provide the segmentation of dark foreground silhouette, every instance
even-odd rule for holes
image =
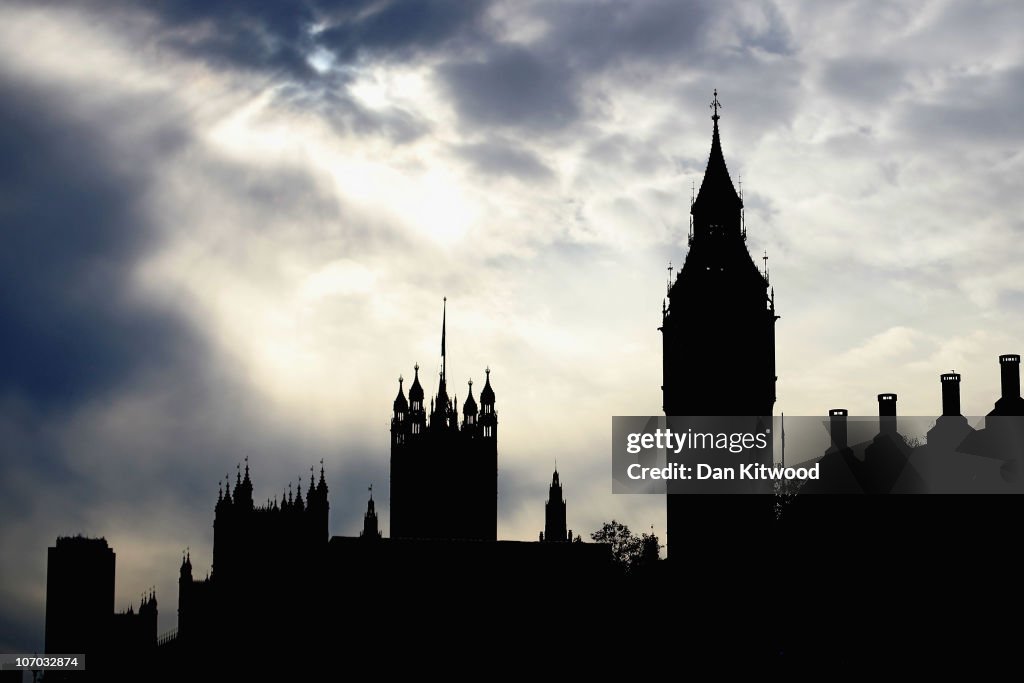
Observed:
[[[1014,620],[1022,604],[1017,549],[1024,508],[1021,495],[897,495],[920,490],[918,453],[898,434],[895,394],[881,394],[878,433],[868,442],[848,445],[844,410],[831,411],[833,444],[820,463],[856,495],[815,495],[807,489],[780,505],[777,495],[667,495],[669,559],[625,569],[606,544],[575,542],[566,522],[561,481],[552,478],[542,542],[498,541],[497,536],[497,414],[489,370],[478,407],[470,384],[459,423],[458,402],[447,395],[444,330],[439,390],[428,410],[417,370],[407,399],[400,383],[391,421],[391,538],[382,535],[371,497],[360,537],[329,537],[329,491],[322,467],[318,482],[256,506],[248,464],[220,493],[215,509],[214,567],[200,578],[186,552],[179,570],[178,629],[158,637],[156,595],[148,595],[137,611],[113,615],[114,553],[102,539],[61,538],[49,552],[46,651],[89,652],[89,672],[63,676],[68,680],[335,680],[353,673],[411,671],[413,675],[548,676],[563,673],[644,676],[802,669],[820,675],[855,670],[942,671],[954,663],[986,670],[1017,657],[1019,636]],[[666,416],[771,416],[775,402],[775,302],[766,267],[759,271],[747,249],[742,196],[732,184],[722,153],[716,92],[711,153],[699,193],[693,201],[689,253],[663,304],[663,399]],[[984,429],[974,429],[959,415],[959,374],[943,375],[943,415],[929,434],[930,453],[955,471],[969,457],[989,458],[1007,481],[1019,476],[1021,414],[1018,355],[1000,357],[1003,392]],[[438,461],[455,463],[455,475],[434,466]]]

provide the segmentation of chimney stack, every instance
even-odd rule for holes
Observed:
[[[961,375],[955,372],[951,372],[940,375],[942,391],[942,416],[960,416],[961,412],[960,401],[960,391],[959,387],[961,379]]]
[[[848,440],[847,421],[848,411],[845,409],[830,409],[829,411],[832,446],[837,450],[848,448]]]
[[[884,393],[877,396],[879,411],[879,421],[880,433],[885,434],[896,434],[897,430],[896,417],[897,413],[896,409],[897,395],[892,393]]]
[[[1001,369],[1001,378],[1002,398],[1012,400],[1020,397],[1020,354],[1006,354],[999,357]]]

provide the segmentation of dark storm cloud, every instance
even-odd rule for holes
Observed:
[[[863,58],[844,58],[831,61],[825,66],[822,76],[822,85],[830,93],[855,102],[880,108],[887,105],[892,97],[904,87],[905,67],[893,61]]]
[[[103,132],[71,120],[57,101],[8,81],[0,85],[5,94],[0,100],[0,218],[0,336],[4,341],[4,352],[0,358],[0,393],[16,395],[43,409],[74,404],[113,389],[147,367],[186,363],[200,348],[190,329],[177,316],[130,299],[125,280],[140,254],[153,244],[156,237],[139,209],[138,201],[145,191],[148,173],[145,159],[113,159],[102,143]],[[181,143],[184,132],[171,128],[158,131],[145,153],[160,154]]]
[[[557,131],[577,121],[583,113],[579,92],[582,82],[610,66],[634,62],[674,58],[698,48],[696,38],[706,15],[699,4],[643,3],[637,5],[615,2],[599,3],[561,3],[540,6],[536,17],[545,23],[545,32],[536,42],[526,46],[493,42],[469,57],[451,60],[438,69],[464,125],[478,125],[542,131]]]
[[[554,177],[551,169],[534,153],[511,142],[490,141],[460,146],[456,150],[458,155],[471,163],[473,168],[480,173],[493,176],[511,176],[527,181],[545,180]]]
[[[350,67],[373,61],[407,61],[440,51],[458,51],[461,47],[484,40],[481,18],[488,3],[476,0],[336,0],[240,3],[227,0],[167,0],[145,6],[145,10],[158,20],[155,29],[127,22],[129,30],[151,32],[144,39],[190,58],[198,58],[213,65],[264,74],[281,84],[275,99],[299,111],[319,113],[342,134],[381,135],[399,145],[417,140],[430,129],[419,113],[389,106],[378,112],[364,107],[347,91],[353,75]],[[331,55],[335,64],[318,70],[309,65],[313,56]],[[125,3],[134,12],[142,11],[138,5]]]
[[[479,22],[488,2],[480,0],[401,0],[381,3],[354,3],[372,6],[359,8],[359,12],[348,6],[339,14],[328,9],[325,13],[331,25],[316,36],[317,44],[330,50],[342,61],[348,62],[364,56],[406,59],[421,51],[435,49],[452,41],[471,41],[482,37]],[[458,50],[459,45],[448,46]]]
[[[548,23],[548,31],[542,40],[546,46],[561,53],[564,60],[584,72],[596,71],[612,65],[634,62],[660,63],[697,52],[703,46],[705,30],[714,10],[708,3],[667,0],[633,3],[605,0],[600,2],[581,1],[552,3],[538,7],[537,15]]]
[[[50,0],[44,4],[85,12],[102,20],[105,25],[117,25],[119,31],[135,33],[146,42],[206,60],[213,65],[280,72],[296,78],[315,75],[306,60],[313,45],[311,30],[322,13],[322,6],[339,5],[355,11],[369,2],[351,2],[324,3],[305,0],[282,2],[259,0],[252,2],[233,2],[229,0],[156,0],[145,4],[127,0]],[[156,25],[144,20],[155,17]],[[24,2],[28,7],[38,3]]]
[[[738,91],[751,79],[753,88],[749,99],[767,103],[770,109],[787,111],[792,108],[775,101],[790,98],[799,78],[796,73],[787,77],[764,65],[764,55],[791,58],[796,52],[792,35],[782,15],[769,3],[754,6],[692,2],[548,2],[531,7],[531,20],[541,24],[538,37],[527,43],[506,43],[497,35],[490,43],[480,42],[462,56],[456,55],[437,69],[454,103],[463,127],[481,126],[549,133],[571,129],[615,96],[600,89],[642,88],[653,82],[674,80],[706,69],[715,73],[715,79],[697,84],[687,81],[686,92],[672,93],[692,102],[691,89],[698,86],[702,96],[727,75]],[[583,92],[593,95],[593,102],[583,101]]]
[[[318,0],[237,2],[230,0],[163,0],[142,4],[124,1],[63,2],[59,0],[50,4],[90,9],[122,23],[133,31],[154,31],[146,39],[187,56],[202,59],[214,65],[264,72],[301,81],[315,80],[319,73],[309,65],[309,57],[319,48],[327,50],[343,63],[351,63],[364,58],[407,59],[421,52],[435,49],[457,39],[471,40],[478,35],[480,19],[488,3],[482,0]],[[142,16],[141,12],[158,20],[155,28],[125,20],[126,15]]]
[[[558,60],[547,59],[536,52],[516,46],[502,46],[487,54],[483,59],[446,64],[439,69],[462,120],[469,124],[501,126],[542,130],[562,128],[576,119],[579,113],[576,97],[577,84],[571,72]]]
[[[308,2],[278,2],[272,1],[239,3],[228,0],[174,0],[155,3],[150,9],[160,15],[167,30],[160,41],[164,45],[214,62],[249,68],[279,70],[297,77],[308,77],[314,73],[307,61],[307,56],[312,48],[311,29],[317,18],[315,6]]]
[[[1024,118],[1019,114],[1024,108],[1024,67],[1016,66],[1011,68],[952,78],[939,101],[916,102],[904,108],[900,113],[899,120],[901,131],[918,138],[956,142],[1012,144],[1024,137]]]

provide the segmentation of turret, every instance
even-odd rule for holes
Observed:
[[[408,434],[414,437],[420,434],[425,430],[426,422],[426,412],[424,409],[424,391],[418,377],[419,364],[414,365],[414,379],[409,391],[409,409],[407,418],[409,422]]]
[[[329,540],[329,512],[328,487],[325,479],[323,459],[320,460],[321,467],[319,480],[314,487],[313,476],[313,470],[311,466],[310,485],[307,500],[307,509],[310,516],[313,533],[313,540],[317,542],[324,542]]]
[[[238,477],[236,483],[235,503],[238,508],[248,510],[253,510],[253,488],[249,473],[248,456],[245,460],[244,478]]]
[[[190,553],[187,549],[183,555],[182,562],[179,573],[179,583],[192,581],[192,566],[190,560]]]
[[[471,378],[468,382],[468,396],[463,407],[463,429],[470,429],[475,427],[477,423],[478,412],[478,408],[472,392],[473,382]]]
[[[372,494],[372,484],[369,488],[370,495],[368,500],[366,513],[364,515],[364,524],[363,529],[359,535],[366,540],[376,540],[381,538],[381,533],[378,526],[378,519]]]
[[[570,540],[566,527],[566,504],[563,497],[557,469],[553,473],[552,481],[549,490],[549,497],[545,505],[545,529],[541,536],[541,540],[548,542],[566,542]]]
[[[496,439],[497,419],[495,408],[495,394],[490,383],[490,369],[488,366],[485,371],[486,378],[485,385],[480,394],[481,406],[480,422],[482,429],[482,436],[486,439]]]

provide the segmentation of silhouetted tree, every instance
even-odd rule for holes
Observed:
[[[653,533],[634,536],[628,526],[614,520],[604,523],[601,529],[592,533],[591,538],[596,542],[610,544],[614,560],[626,571],[657,562],[659,558],[660,544],[657,536]]]
[[[652,533],[643,533],[639,539],[640,549],[633,566],[648,566],[658,562],[660,558],[660,553],[661,545],[657,536],[653,532],[652,526]]]

